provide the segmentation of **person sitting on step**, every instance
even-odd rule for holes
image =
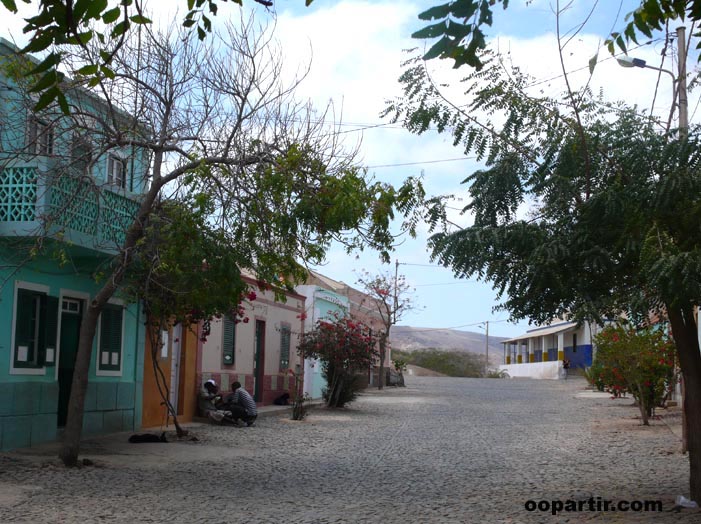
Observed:
[[[221,397],[218,386],[214,380],[210,379],[204,383],[199,395],[198,403],[201,413],[209,419],[214,422],[221,424],[226,421],[233,421],[232,414],[227,408],[221,410]]]

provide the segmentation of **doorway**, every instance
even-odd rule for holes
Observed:
[[[178,402],[179,398],[178,394],[179,392],[180,371],[181,359],[181,348],[182,324],[178,323],[172,328],[171,347],[171,363],[170,386],[170,396],[169,400],[176,413],[181,414],[181,407]]]
[[[61,304],[60,337],[59,345],[58,380],[59,392],[57,422],[58,427],[63,427],[66,423],[68,407],[70,396],[77,352],[83,307],[84,302],[78,298],[62,297]]]
[[[260,320],[256,320],[255,331],[255,349],[254,372],[254,400],[257,402],[262,402],[263,398],[264,363],[265,351],[265,321]]]

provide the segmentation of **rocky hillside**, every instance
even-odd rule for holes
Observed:
[[[443,350],[456,350],[485,355],[485,333],[444,329],[437,329],[403,326],[393,326],[391,332],[391,347],[404,351],[432,348]],[[502,363],[503,353],[503,346],[501,342],[506,337],[497,337],[489,336],[489,348],[490,364],[497,365]]]

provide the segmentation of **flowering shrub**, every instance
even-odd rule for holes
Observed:
[[[591,383],[617,396],[629,393],[634,397],[640,409],[643,424],[648,425],[648,420],[655,407],[663,404],[669,392],[674,386],[676,378],[674,357],[675,353],[674,343],[660,330],[637,330],[629,326],[609,326],[594,338],[597,348],[596,357],[588,376]]]
[[[371,329],[361,322],[348,318],[336,318],[318,321],[314,329],[304,335],[298,349],[299,354],[304,358],[310,358],[319,359],[322,363],[322,369],[328,385],[324,393],[324,397],[329,407],[341,407],[346,403],[352,401],[361,387],[356,375],[358,371],[367,370],[377,355],[376,348],[376,338]]]

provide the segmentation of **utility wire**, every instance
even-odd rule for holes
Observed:
[[[382,165],[364,166],[368,169],[392,167],[409,166],[414,165],[429,164],[447,162],[451,162],[469,160],[474,160],[478,158],[475,156],[466,156],[466,157],[443,159],[431,160],[412,162],[405,163],[387,164]]]
[[[401,265],[412,266],[425,267],[429,267],[438,268],[449,269],[442,266],[433,264],[429,264],[413,263],[400,262],[397,264]]]
[[[469,284],[478,284],[481,282],[473,281],[469,281],[466,280],[462,281],[458,281],[441,283],[419,284],[412,286],[415,287],[421,287],[442,286],[448,285]]]
[[[447,331],[465,327],[471,327],[478,326],[484,323],[486,321],[476,322],[457,326],[441,328],[412,329],[408,332],[413,333],[423,332],[442,331]],[[505,319],[503,320],[488,321],[491,323],[496,323],[509,322]],[[398,327],[410,327],[408,326],[395,326]]]

